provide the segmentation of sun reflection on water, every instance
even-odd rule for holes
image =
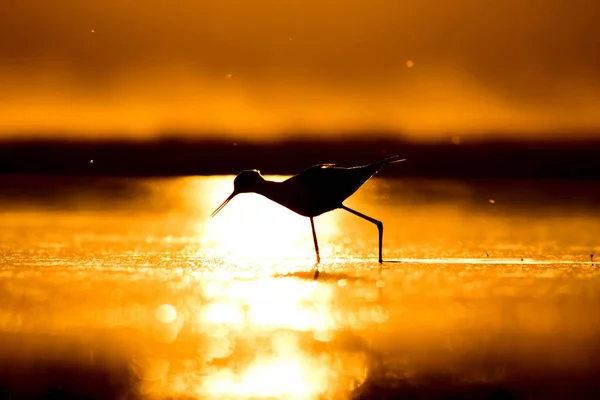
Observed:
[[[202,348],[201,359],[218,367],[211,370],[200,369],[197,373],[201,378],[194,391],[203,397],[214,398],[272,398],[313,399],[328,391],[332,391],[339,395],[364,382],[367,365],[365,356],[353,349],[329,351],[328,346],[341,326],[333,309],[335,286],[322,284],[318,282],[289,277],[285,278],[267,278],[247,280],[213,280],[202,285],[199,304],[188,303],[187,308],[179,312],[169,305],[162,305],[156,309],[156,318],[162,322],[172,320],[176,314],[187,315],[187,328],[183,327],[181,331],[209,339]],[[185,374],[195,373],[186,369]],[[168,391],[172,393],[175,389],[171,387]]]
[[[237,196],[214,218],[200,221],[197,226],[197,235],[201,237],[204,244],[212,249],[225,261],[232,260],[260,261],[265,259],[278,259],[315,260],[314,249],[311,227],[309,219],[299,215],[257,194],[242,194]],[[230,194],[233,188],[233,176],[215,178],[195,196],[202,203],[201,208],[206,211],[214,209]],[[327,256],[330,251],[328,246],[322,246],[328,238],[338,233],[338,214],[331,213],[319,217],[315,222],[322,249],[321,256]],[[282,176],[265,176],[269,180],[281,181],[287,178]]]
[[[315,398],[327,388],[327,384],[332,374],[329,370],[330,367],[322,363],[316,358],[308,356],[299,346],[297,337],[291,334],[280,334],[274,336],[271,342],[272,354],[259,356],[250,364],[237,373],[230,369],[224,369],[207,378],[202,388],[203,393],[209,397],[242,398],[256,397],[265,398],[274,398],[307,399]]]
[[[492,212],[474,208],[471,202],[444,201],[438,206],[415,199],[402,203],[410,183],[374,179],[349,200],[348,205],[385,222],[384,258],[403,262],[380,265],[376,262],[377,232],[373,225],[342,211],[325,214],[315,220],[324,261],[318,281],[313,279],[315,257],[309,220],[257,195],[239,196],[214,219],[209,214],[230,194],[234,177],[191,178],[134,181],[132,191],[106,193],[104,198],[84,194],[53,210],[30,208],[0,214],[0,371],[0,393],[14,393],[11,378],[22,372],[23,389],[38,389],[36,399],[65,388],[97,398],[107,388],[115,392],[102,398],[138,398],[120,394],[130,391],[149,399],[182,398],[253,398],[330,399],[359,397],[370,383],[395,385],[437,385],[426,380],[475,384],[497,382],[511,384],[512,377],[535,376],[550,381],[561,375],[565,384],[600,370],[595,359],[588,358],[598,347],[599,271],[588,256],[598,247],[598,216],[586,213],[534,216],[507,209],[500,213],[498,196]],[[32,386],[30,377],[39,373],[42,378]],[[490,195],[481,198],[487,208]]]
[[[263,329],[268,328],[279,329],[283,328],[301,331],[321,331],[335,328],[335,323],[331,315],[331,304],[333,293],[330,286],[320,285],[316,282],[306,281],[290,278],[264,278],[260,280],[227,282],[221,285],[214,283],[207,289],[206,294],[211,301],[209,305],[202,309],[200,321],[204,324],[226,324],[233,328],[245,322],[245,329],[258,328]]]

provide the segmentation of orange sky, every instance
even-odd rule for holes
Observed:
[[[277,138],[295,131],[327,133],[368,129],[394,130],[414,139],[428,139],[456,135],[531,133],[545,136],[562,130],[600,130],[600,28],[596,18],[600,11],[600,3],[587,0],[514,0],[492,1],[470,0],[272,0],[268,1],[228,0],[213,1],[189,0],[65,0],[50,2],[43,0],[0,1],[0,133],[2,137],[36,135],[96,138],[114,135],[144,138],[170,131],[191,135],[201,131],[263,139]]]

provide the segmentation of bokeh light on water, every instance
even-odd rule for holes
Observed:
[[[586,202],[561,203],[544,194],[521,196],[518,188],[471,186],[455,182],[432,182],[372,179],[346,204],[385,222],[384,258],[405,262],[377,265],[377,231],[375,226],[339,210],[315,219],[323,260],[318,281],[314,279],[314,252],[309,221],[256,195],[237,196],[214,220],[207,217],[230,194],[233,177],[148,179],[54,182],[52,193],[21,193],[3,198],[0,219],[0,341],[0,388],[15,395],[38,397],[59,390],[108,398],[332,398],[427,395],[435,398],[451,393],[471,397],[474,386],[485,395],[503,388],[527,396],[531,389],[547,398],[569,393],[581,398],[597,389],[600,361],[594,356],[600,348],[599,269],[591,264],[589,254],[597,251],[600,235],[600,212]]]

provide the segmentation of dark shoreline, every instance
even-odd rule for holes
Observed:
[[[313,164],[332,162],[347,165],[363,164],[389,155],[398,154],[409,160],[400,168],[387,168],[380,175],[423,178],[466,179],[543,179],[600,180],[600,140],[590,141],[549,140],[544,142],[499,140],[491,141],[465,141],[460,144],[448,143],[416,143],[386,138],[337,140],[292,140],[276,143],[238,142],[211,140],[193,140],[163,139],[143,142],[125,141],[20,141],[0,142],[0,174],[92,175],[97,176],[166,176],[234,174],[245,169],[259,169],[265,174],[294,174]]]

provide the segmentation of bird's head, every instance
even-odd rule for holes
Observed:
[[[239,173],[234,180],[234,193],[244,193],[251,192],[255,191],[256,187],[265,181],[261,174],[259,170],[246,170]]]
[[[258,170],[246,170],[239,173],[234,180],[234,189],[230,196],[211,214],[211,217],[214,217],[220,210],[224,208],[226,204],[238,194],[243,193],[255,192],[257,188],[260,184],[264,182],[264,179]]]

